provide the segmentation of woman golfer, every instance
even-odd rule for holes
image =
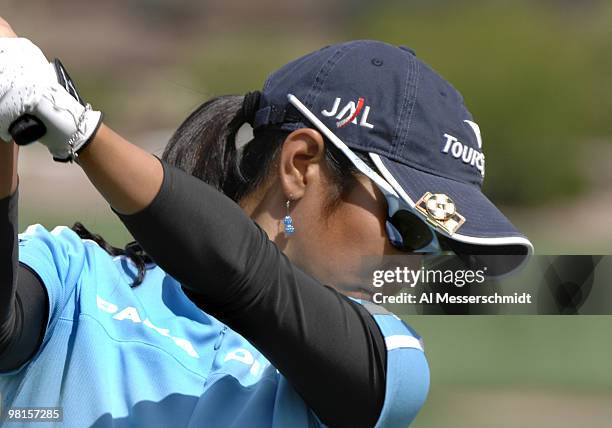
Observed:
[[[479,191],[485,169],[479,132],[457,92],[408,50],[373,41],[360,41],[331,46],[298,59],[270,75],[261,93],[220,97],[204,103],[176,130],[161,161],[126,141],[102,124],[101,114],[82,102],[64,68],[57,61],[51,67],[41,52],[25,38],[0,38],[0,138],[26,144],[35,139],[46,145],[56,161],[77,161],[156,264],[143,262],[145,253],[131,245],[126,256],[112,256],[102,240],[83,239],[71,229],[31,226],[17,240],[17,146],[11,142],[0,147],[0,219],[3,267],[0,280],[0,389],[5,408],[62,407],[64,423],[73,426],[202,426],[207,427],[408,426],[424,403],[429,385],[429,371],[419,336],[396,316],[367,301],[371,291],[361,271],[363,257],[438,252],[448,247],[476,253],[530,253],[531,245]],[[9,26],[3,26],[4,36],[12,36]]]

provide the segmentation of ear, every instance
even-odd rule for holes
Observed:
[[[310,128],[301,128],[288,135],[283,144],[279,161],[279,176],[283,192],[288,199],[298,199],[302,197],[308,184],[322,179],[321,174],[323,173],[322,162],[325,158],[325,150],[324,139],[318,131]]]

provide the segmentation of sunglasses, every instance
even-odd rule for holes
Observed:
[[[336,146],[354,165],[361,173],[370,178],[385,197],[388,208],[388,213],[386,223],[386,230],[389,241],[394,247],[404,251],[423,254],[437,254],[445,250],[441,245],[436,232],[429,224],[419,217],[414,208],[410,207],[398,194],[388,181],[370,167],[342,141],[297,98],[293,94],[288,94],[288,101]]]

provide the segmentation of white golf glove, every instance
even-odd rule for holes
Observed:
[[[6,141],[14,139],[17,144],[27,144],[37,140],[46,146],[56,161],[71,161],[78,157],[78,151],[84,147],[94,135],[102,121],[102,114],[82,102],[73,84],[61,63],[57,60],[50,64],[38,47],[25,38],[0,38],[0,138]]]

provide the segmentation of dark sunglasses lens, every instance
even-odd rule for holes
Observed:
[[[402,237],[402,249],[406,251],[413,251],[424,248],[426,246],[433,240],[433,233],[426,223],[413,213],[406,210],[398,210],[389,220],[390,222],[397,231]]]

